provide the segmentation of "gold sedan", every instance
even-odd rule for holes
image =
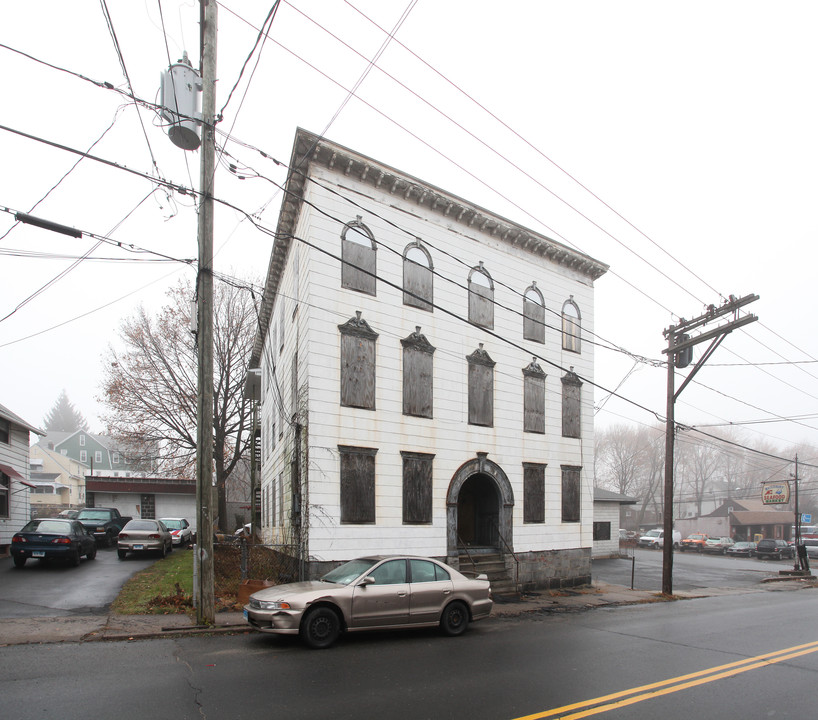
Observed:
[[[490,583],[485,575],[468,576],[434,559],[410,556],[372,556],[349,561],[329,572],[319,580],[286,584],[266,588],[251,595],[244,609],[244,617],[252,627],[262,632],[278,634],[299,634],[305,643],[314,648],[326,648],[333,644],[341,633],[365,630],[439,626],[445,634],[454,636],[464,633],[470,622],[489,617],[493,604]]]

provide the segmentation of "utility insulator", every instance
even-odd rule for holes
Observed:
[[[160,91],[161,117],[169,123],[168,134],[171,141],[178,147],[185,150],[197,150],[201,144],[200,133],[202,82],[199,73],[191,66],[186,51],[181,60],[174,64],[165,72],[161,73]]]

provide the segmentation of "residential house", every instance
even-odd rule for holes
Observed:
[[[30,481],[34,486],[31,497],[32,511],[41,517],[58,513],[64,509],[84,507],[85,503],[85,477],[89,470],[88,466],[74,459],[36,443],[30,447]]]
[[[262,533],[266,541],[295,545],[305,576],[314,577],[339,562],[373,553],[409,553],[438,557],[455,566],[476,562],[482,554],[501,556],[508,572],[524,587],[551,587],[588,583],[593,535],[593,439],[594,283],[608,268],[602,263],[428,183],[303,130],[297,131],[267,276],[251,367],[261,369],[261,406],[257,440],[260,448]]]
[[[3,405],[0,405],[0,554],[7,554],[12,536],[30,519],[30,490],[33,486],[29,480],[29,445],[31,432],[42,436],[43,431],[31,425]]]
[[[131,457],[111,437],[93,433],[83,429],[71,432],[50,431],[36,444],[41,447],[58,453],[88,466],[85,475],[98,475],[116,477],[143,476],[155,471],[155,459]]]
[[[634,498],[597,487],[594,487],[593,558],[617,557],[620,553],[619,542],[620,516],[620,509],[625,506],[632,506],[638,502]]]

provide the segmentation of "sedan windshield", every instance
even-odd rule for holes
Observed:
[[[166,519],[162,521],[166,527],[170,530],[178,529],[179,530],[183,529],[182,521],[180,520]]]
[[[365,572],[375,564],[377,560],[373,558],[362,558],[347,562],[324,575],[321,580],[325,582],[329,582],[347,585]]]

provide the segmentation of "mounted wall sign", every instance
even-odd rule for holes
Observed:
[[[772,482],[762,483],[762,500],[763,504],[778,505],[788,504],[790,500],[790,493],[789,482],[785,481],[781,482]]]

